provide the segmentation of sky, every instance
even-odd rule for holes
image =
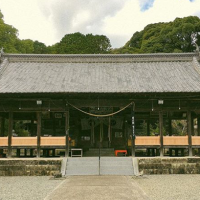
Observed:
[[[118,48],[123,46],[132,36],[137,31],[141,31],[147,25],[152,23],[173,21],[176,17],[196,16],[200,17],[200,0],[100,0],[23,0],[0,0],[0,9],[4,16],[4,21],[18,29],[20,39],[28,39],[37,40],[46,44],[47,45],[51,45],[60,41],[64,35],[71,33],[80,32],[84,34],[93,33],[91,34],[106,35],[110,40],[113,48]]]

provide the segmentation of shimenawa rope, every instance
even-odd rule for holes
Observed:
[[[74,108],[87,115],[95,117],[107,117],[115,115],[120,112],[124,110],[131,105],[135,106],[135,103],[133,102],[130,103],[121,109],[115,112],[108,114],[100,115],[91,113],[84,111],[72,104],[68,102],[66,103],[68,104]]]

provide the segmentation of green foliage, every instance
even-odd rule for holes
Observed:
[[[11,52],[13,53],[17,53],[17,50],[15,46],[17,38],[18,30],[11,26],[12,25],[5,24],[3,19],[3,15],[0,10],[0,48],[2,47],[4,48],[6,52],[11,53]]]
[[[159,123],[158,122],[154,124],[150,124],[150,136],[156,136],[160,135],[159,127]],[[163,126],[162,131],[163,135],[166,136],[167,134],[166,128]]]
[[[18,37],[18,30],[13,27],[4,23],[3,16],[3,15],[0,10],[0,48],[3,47],[5,52],[8,53],[15,53],[32,54],[30,53],[37,54],[47,54],[45,53],[52,54],[96,54],[109,53],[111,46],[110,41],[106,36],[100,35],[94,35],[90,34],[84,35],[80,33],[78,33],[68,34],[63,37],[60,42],[48,47],[47,48],[45,44],[38,41],[33,41],[29,39],[24,40],[20,40]]]
[[[16,46],[19,53],[27,54],[29,53],[33,53],[34,49],[34,43],[33,41],[29,39],[25,40],[20,40],[18,39],[16,43]]]
[[[34,41],[33,44],[33,53],[38,54],[45,54],[49,51],[48,50],[45,44],[38,41]]]
[[[172,135],[177,136],[183,136],[187,135],[187,121],[185,120],[172,120]]]
[[[57,43],[51,50],[52,50],[56,53],[63,54],[91,54],[108,53],[111,47],[109,39],[105,36],[101,35],[94,35],[90,34],[84,35],[78,32],[77,33],[69,34],[65,35],[60,42],[61,43]]]
[[[168,53],[192,52],[196,49],[195,42],[200,46],[200,21],[199,17],[191,16],[183,18],[176,18],[173,22],[163,23],[150,24],[146,26],[143,30],[139,32],[135,32],[129,41],[121,48],[111,50],[111,46],[110,41],[106,36],[102,35],[82,34],[78,32],[77,33],[67,34],[62,38],[60,42],[48,47],[45,44],[38,41],[33,41],[29,39],[23,40],[18,39],[18,30],[12,26],[4,23],[3,16],[0,10],[0,48],[3,47],[6,53],[16,53],[53,54],[100,54],[111,53],[115,54],[150,53],[157,53],[161,52]]]
[[[16,134],[20,137],[29,136],[29,132],[26,127],[26,122],[29,122],[27,121],[16,121],[14,125],[14,130]]]
[[[182,18],[176,18],[173,22],[165,23],[148,24],[142,31],[134,33],[131,39],[122,48],[113,50],[114,53],[156,53],[161,52],[170,53],[177,52],[175,53],[186,52],[191,52],[196,49],[195,42],[200,46],[200,18],[193,16]]]

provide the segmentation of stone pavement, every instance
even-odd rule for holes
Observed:
[[[119,200],[148,200],[150,199],[134,180],[131,176],[68,176],[65,181],[64,181],[53,191],[44,199],[47,200],[101,200],[114,200],[112,199]]]

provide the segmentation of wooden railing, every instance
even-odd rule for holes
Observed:
[[[177,146],[188,145],[188,136],[164,136],[163,139],[163,145],[166,146]]]
[[[192,145],[200,145],[200,136],[192,136]]]
[[[12,137],[12,146],[37,146],[37,137]]]
[[[65,146],[65,139],[66,141],[65,137],[41,137],[41,146]]]
[[[188,144],[188,136],[164,136],[163,139],[163,145],[166,146],[187,146]],[[160,145],[160,136],[137,136],[135,141],[135,145],[142,146],[151,146]],[[37,146],[37,137],[12,137],[12,146]],[[62,137],[41,137],[41,146],[65,146],[65,143],[66,139],[63,135]],[[197,146],[199,145],[200,147],[200,136],[192,136],[192,145]],[[0,146],[8,146],[8,137],[0,137]],[[131,146],[131,140],[129,140],[128,145],[129,146]]]
[[[8,137],[0,137],[0,146],[8,146]]]
[[[147,146],[150,145],[148,146],[155,145],[160,145],[160,137],[158,136],[137,136],[135,141],[135,145]]]

